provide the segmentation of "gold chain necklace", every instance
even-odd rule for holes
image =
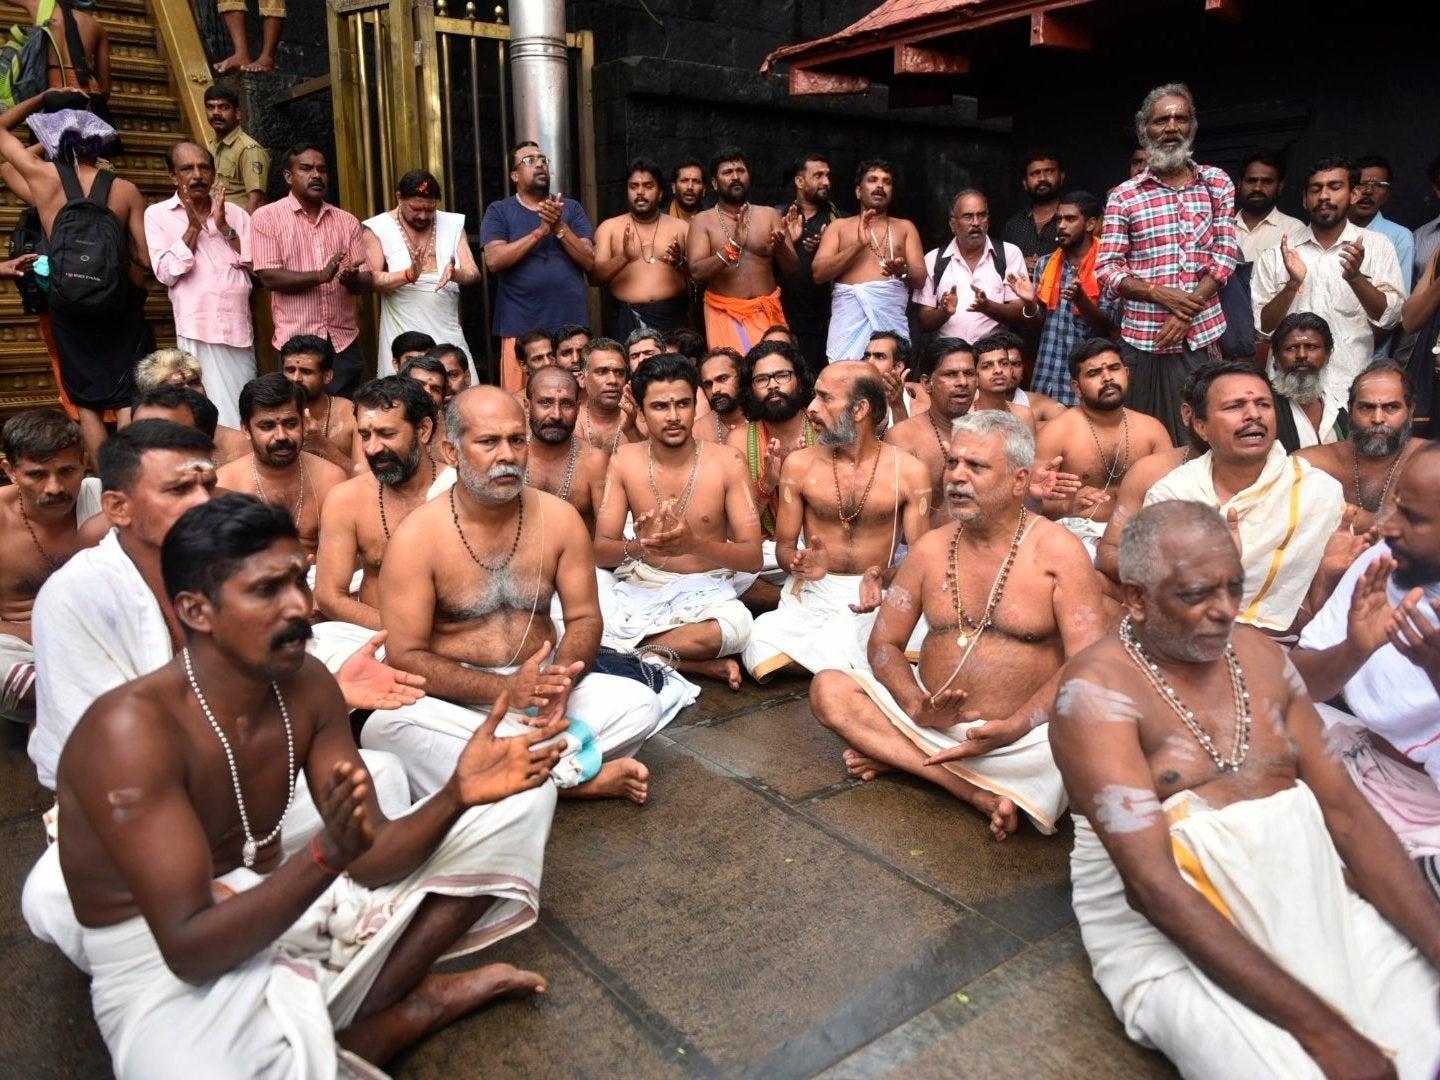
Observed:
[[[964,524],[958,523],[951,545],[948,575],[958,630],[957,645],[963,649],[968,645],[972,635],[976,635],[993,625],[993,616],[1000,600],[1009,574],[1017,557],[1024,536],[1028,518],[1028,510],[1021,506],[1017,527],[1010,547],[989,593],[984,610],[978,622],[972,621],[965,609],[960,595],[959,580],[959,545],[964,532]]]

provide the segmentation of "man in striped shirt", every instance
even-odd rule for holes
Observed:
[[[1175,83],[1151,89],[1135,117],[1136,133],[1146,158],[1146,168],[1110,192],[1095,273],[1105,293],[1125,300],[1121,332],[1125,360],[1131,371],[1130,404],[1160,419],[1177,443],[1185,433],[1180,418],[1181,387],[1189,373],[1208,357],[1227,326],[1217,295],[1238,263],[1239,250],[1234,225],[1235,186],[1221,169],[1197,164],[1192,157],[1196,127],[1193,97],[1186,85]]]
[[[285,198],[259,208],[251,219],[253,269],[271,295],[275,349],[299,334],[328,339],[334,350],[334,377],[327,387],[327,393],[350,398],[362,379],[364,360],[359,339],[354,295],[372,289],[360,222],[355,216],[325,201],[328,188],[328,165],[323,151],[310,143],[291,148],[285,155],[283,176],[291,191]]]

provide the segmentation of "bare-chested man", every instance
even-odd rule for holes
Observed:
[[[566,368],[551,366],[532,375],[527,385],[528,421],[531,436],[524,478],[527,485],[548,492],[577,509],[592,538],[608,462],[606,454],[582,439],[575,431],[579,413],[577,381]]]
[[[775,209],[749,203],[750,177],[746,155],[736,147],[724,147],[710,159],[710,180],[718,201],[710,211],[697,212],[688,225],[687,260],[692,280],[704,285],[705,336],[709,347],[728,346],[745,355],[760,341],[767,327],[785,323],[775,272],[776,263],[787,274],[795,273],[800,263],[793,242],[802,234],[804,222],[799,210],[793,207],[783,219]]]
[[[834,223],[822,233],[811,268],[816,283],[834,282],[826,354],[830,362],[861,359],[874,331],[907,331],[906,310],[910,289],[922,286],[927,277],[922,244],[916,227],[907,220],[890,216],[889,209],[895,190],[894,166],[882,159],[864,159],[856,169],[855,192],[860,212],[856,217]]]
[[[565,324],[555,329],[553,336],[556,346],[557,364],[569,371],[582,383],[582,398],[583,396],[583,379],[585,367],[583,348],[595,337],[589,328],[578,324]]]
[[[863,361],[837,361],[821,370],[808,411],[819,445],[793,451],[782,466],[775,533],[777,562],[789,570],[777,610],[758,616],[743,658],[747,670],[761,683],[785,669],[823,670],[866,666],[864,645],[901,539],[912,544],[929,529],[930,477],[923,461],[877,439],[876,424],[885,411],[885,388],[874,367]]]
[[[330,462],[350,474],[356,462],[356,430],[355,411],[351,401],[344,397],[327,393],[326,388],[334,377],[334,350],[328,339],[312,335],[297,335],[286,341],[280,348],[280,371],[287,379],[303,387],[305,394],[303,449]]]
[[[625,797],[642,804],[648,794],[648,769],[630,756],[664,723],[658,697],[636,681],[587,671],[594,663],[602,632],[593,547],[583,521],[571,505],[524,483],[528,432],[524,415],[509,393],[489,386],[466,389],[447,406],[445,449],[459,476],[452,488],[414,510],[394,533],[381,574],[380,617],[389,635],[387,658],[395,667],[424,676],[433,699],[371,718],[361,735],[365,747],[388,750],[401,757],[416,796],[440,789],[482,718],[475,710],[507,697],[514,710],[539,709],[538,723],[563,714],[571,719],[565,753],[553,777],[566,796]],[[551,600],[558,594],[565,631],[559,637],[551,617]]]
[[[887,399],[887,412],[877,429],[883,433],[892,424],[901,422],[911,414],[907,401],[907,389],[911,385],[911,344],[904,334],[895,330],[878,330],[872,332],[860,358],[871,364],[881,376]],[[924,407],[928,407],[927,399]]]
[[[1021,336],[1007,329],[994,335],[1005,343],[1009,363],[1010,385],[1007,395],[1012,402],[1030,408],[1035,420],[1037,433],[1051,420],[1059,418],[1066,411],[1066,405],[1043,393],[1023,388],[1025,373],[1024,344]]]
[[[137,392],[143,393],[165,383],[184,386],[208,398],[209,394],[203,380],[203,365],[196,355],[177,348],[162,348],[148,354],[137,363],[135,377]],[[242,431],[218,423],[218,409],[217,405],[217,425],[213,437],[215,448],[214,464],[223,465],[249,453],[249,442]]]
[[[698,365],[701,389],[710,406],[709,422],[696,424],[695,438],[699,441],[726,443],[733,432],[745,428],[747,422],[742,406],[743,397],[742,382],[744,359],[732,349],[718,346],[704,354]]]
[[[811,684],[810,701],[816,717],[850,744],[843,757],[850,774],[866,781],[896,767],[937,784],[988,816],[992,835],[1000,841],[1016,830],[1022,809],[1042,833],[1052,833],[1067,800],[1049,748],[1045,719],[1062,663],[1102,635],[1099,585],[1082,544],[1058,525],[1026,512],[1025,501],[1035,455],[1030,433],[1014,416],[974,410],[955,421],[944,491],[955,524],[929,532],[910,549],[883,601],[869,643],[870,671],[822,671]],[[922,614],[929,624],[916,672],[905,658],[907,644]]]
[[[579,411],[578,429],[586,443],[605,453],[608,462],[619,445],[642,439],[636,425],[636,410],[628,386],[630,368],[624,346],[610,338],[596,337],[581,349],[585,367],[583,379],[584,402]]]
[[[993,410],[1011,413],[1023,422],[1033,436],[1036,430],[1035,416],[1029,406],[1013,402],[1010,397],[1011,373],[1007,342],[998,335],[991,335],[974,343],[978,381],[976,398],[972,406],[975,411]]]
[[[320,612],[329,619],[380,630],[380,574],[388,544],[403,520],[426,500],[428,490],[436,478],[436,468],[425,449],[435,436],[437,416],[431,397],[413,380],[392,375],[363,384],[354,395],[358,439],[368,470],[332,488],[321,512],[320,546],[316,561],[315,598]],[[359,589],[352,594],[352,579],[357,565],[362,573]]]
[[[85,482],[85,462],[79,427],[58,410],[44,409],[15,414],[3,427],[4,472],[11,485],[0,490],[0,548],[6,553],[0,560],[0,716],[23,718],[33,705],[34,657],[31,617],[36,595],[48,577],[85,544],[80,537],[80,526],[99,511],[99,481]]]
[[[698,442],[692,437],[698,378],[694,365],[681,355],[663,354],[644,363],[632,379],[633,392],[645,416],[651,437],[644,443],[623,446],[612,456],[597,523],[596,560],[601,567],[616,567],[617,583],[607,602],[605,642],[615,649],[669,651],[681,670],[718,678],[738,690],[741,671],[732,656],[744,648],[754,620],[737,598],[733,581],[736,571],[754,573],[761,569],[761,531],[742,457],[733,448]],[[633,513],[635,540],[625,536],[626,517]]]
[[[1389,829],[1328,749],[1323,726],[1296,670],[1278,647],[1253,629],[1236,625],[1246,575],[1224,520],[1212,509],[1190,501],[1148,506],[1126,526],[1120,556],[1127,620],[1064,667],[1050,725],[1054,756],[1074,805],[1076,832],[1071,864],[1074,907],[1096,979],[1130,1035],[1164,1052],[1186,1077],[1431,1077],[1440,1061],[1440,1025],[1437,1016],[1440,909]]]
[[[304,646],[310,634],[305,552],[287,512],[234,493],[190,509],[168,533],[161,554],[166,590],[185,631],[186,648],[166,666],[101,696],[75,728],[59,764],[58,793],[64,833],[56,849],[73,910],[99,1024],[118,1075],[207,1074],[245,1062],[299,1075],[346,1055],[379,1065],[425,1034],[492,999],[544,991],[544,977],[499,964],[447,976],[429,971],[442,954],[474,950],[532,923],[554,797],[546,781],[557,750],[540,744],[564,731],[563,718],[508,738],[495,735],[500,710],[474,735],[440,793],[404,816],[387,820],[352,738],[340,689]],[[279,826],[299,787],[309,787],[324,823],[305,848],[285,858]],[[27,903],[27,916],[41,934],[59,911]],[[33,875],[49,873],[56,860],[47,854]]]
[[[630,164],[626,185],[627,213],[602,221],[595,233],[596,256],[594,265],[587,277],[593,286],[608,286],[611,301],[610,332],[620,340],[641,327],[664,331],[687,326],[690,288],[685,270],[689,223],[661,212],[662,180],[660,165],[639,158]]]
[[[1351,430],[1344,441],[1303,448],[1295,453],[1339,481],[1345,490],[1346,501],[1357,508],[1352,526],[1357,534],[1369,530],[1387,505],[1393,505],[1394,480],[1406,461],[1430,441],[1412,436],[1414,401],[1403,367],[1391,360],[1375,360],[1357,376],[1350,387],[1348,409]]]
[[[919,366],[919,380],[929,403],[927,409],[889,428],[885,433],[884,441],[896,446],[917,458],[927,466],[931,475],[930,526],[939,529],[951,519],[943,496],[944,476],[947,466],[951,428],[954,420],[968,412],[974,400],[977,380],[973,350],[969,343],[957,338],[942,337],[934,340],[924,349]]]
[[[296,520],[306,552],[313,557],[318,551],[321,507],[330,491],[349,477],[348,471],[303,450],[305,390],[276,371],[249,381],[242,390],[239,403],[243,429],[251,443],[251,453],[221,467],[217,472],[218,485],[228,490],[252,493],[263,501],[288,508]]]
[[[1092,556],[1113,510],[1113,500],[1129,468],[1143,457],[1173,449],[1166,428],[1155,419],[1125,407],[1130,377],[1116,342],[1103,338],[1091,338],[1078,344],[1067,358],[1078,403],[1042,428],[1036,444],[1037,460],[1045,461],[1060,457],[1063,471],[1079,476],[1084,486],[1068,497],[1045,501],[1044,513],[1067,528],[1085,543]]]

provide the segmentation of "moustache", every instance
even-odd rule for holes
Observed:
[[[395,452],[386,450],[372,455],[367,455],[367,462],[373,470],[379,471],[389,468],[395,468],[403,465],[403,461]]]
[[[270,643],[271,650],[277,650],[292,642],[302,642],[310,640],[314,635],[309,622],[303,619],[295,619],[288,622],[284,628],[272,636]]]
[[[711,401],[712,410],[716,412],[728,412],[733,408],[735,401],[732,395],[721,393],[717,393],[712,396]]]
[[[273,442],[267,447],[267,452],[272,455],[293,452],[297,449],[297,445],[294,441],[286,439]]]
[[[42,495],[37,497],[36,502],[37,507],[42,508],[48,508],[64,506],[68,505],[74,502],[74,498],[66,492],[54,495]]]
[[[506,463],[501,463],[491,467],[486,478],[492,481],[509,478],[518,479],[523,479],[524,471],[520,466]]]

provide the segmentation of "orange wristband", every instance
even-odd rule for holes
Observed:
[[[323,871],[331,876],[339,876],[345,873],[343,869],[330,866],[324,859],[318,845],[318,833],[311,838],[309,849],[313,862]]]

